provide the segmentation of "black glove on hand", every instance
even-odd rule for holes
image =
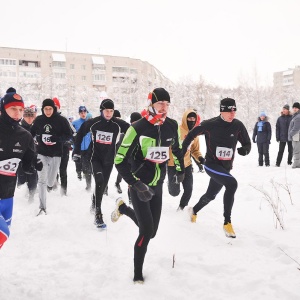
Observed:
[[[242,147],[238,148],[237,147],[238,154],[244,156],[248,154],[247,150],[246,150]]]
[[[184,171],[176,171],[176,174],[174,176],[174,180],[176,184],[178,184],[182,182],[183,182],[185,174]]]
[[[150,187],[145,184],[140,180],[139,180],[133,184],[132,187],[137,193],[138,196],[140,200],[144,202],[148,202],[153,197],[154,193],[154,192]]]
[[[199,156],[198,159],[201,165],[203,165],[205,162],[205,158],[201,156]]]
[[[72,159],[74,162],[78,162],[78,164],[81,160],[81,155],[77,154],[73,154]]]
[[[41,159],[37,158],[35,163],[34,166],[37,171],[41,171],[43,168],[43,161],[42,163]]]

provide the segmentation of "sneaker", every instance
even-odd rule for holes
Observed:
[[[42,214],[43,212],[46,216],[47,214],[46,209],[43,208],[42,207],[37,215],[38,216]]]
[[[288,165],[292,165],[292,162],[290,161],[289,160]]]
[[[197,216],[198,215],[194,214],[194,211],[192,207],[189,207],[188,209],[188,213],[190,217],[190,219],[192,223],[196,223]]]
[[[77,178],[81,181],[82,180],[82,176],[81,172],[77,172]]]
[[[94,193],[91,197],[92,202],[90,208],[90,213],[94,214],[95,212],[95,198]]]
[[[236,236],[231,223],[228,222],[226,225],[225,223],[223,227],[226,237],[232,238],[236,238]]]
[[[276,167],[280,167],[280,165],[278,164],[276,164]]]
[[[95,217],[94,224],[95,224],[97,228],[104,229],[106,228],[106,225],[103,220],[102,214],[96,214]]]
[[[123,198],[118,198],[116,201],[116,206],[115,210],[111,213],[111,221],[113,222],[117,222],[120,217],[121,215],[122,217],[122,215],[119,210],[119,207],[123,204],[125,204],[123,200],[121,199]]]
[[[139,277],[135,276],[134,275],[133,282],[135,284],[144,284],[144,280],[143,276],[137,276]]]
[[[108,196],[108,188],[107,185],[104,191],[104,195]]]
[[[117,191],[120,195],[122,192],[122,190],[120,186],[120,183],[115,183],[116,189],[117,187]]]

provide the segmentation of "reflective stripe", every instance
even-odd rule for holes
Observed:
[[[211,172],[222,176],[233,177],[231,174],[222,173],[209,168],[208,167],[204,165],[204,168],[210,171]]]

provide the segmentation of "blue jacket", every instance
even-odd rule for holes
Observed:
[[[89,131],[83,138],[82,142],[81,143],[81,150],[87,150],[89,148],[91,141],[91,134]],[[84,119],[80,118],[72,122],[72,124],[76,130],[76,132],[78,132],[81,126],[87,119]]]

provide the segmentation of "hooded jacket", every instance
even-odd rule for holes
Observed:
[[[199,139],[197,136],[192,142],[184,157],[184,164],[185,168],[191,165],[192,164],[191,155],[194,157],[197,162],[199,162],[198,158],[202,155],[200,151],[200,146]],[[182,121],[180,127],[179,125],[180,137],[180,142],[181,144],[189,132],[190,131],[188,127],[187,121],[187,117],[190,113],[195,112],[194,110],[190,109],[185,111],[182,117]],[[174,166],[174,159],[170,148],[170,159],[168,162],[168,166]],[[194,127],[198,125],[196,120],[195,126]]]

